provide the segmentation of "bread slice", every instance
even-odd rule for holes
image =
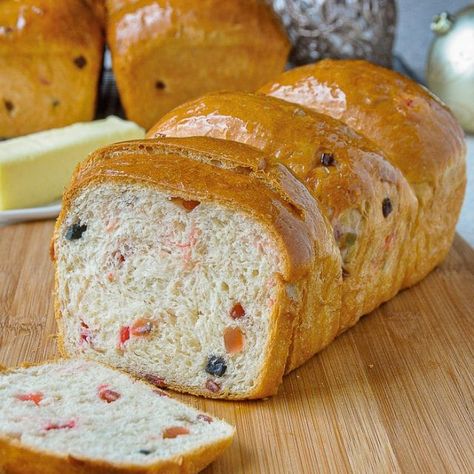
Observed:
[[[151,384],[137,380],[123,373],[96,362],[77,359],[69,359],[23,368],[0,371],[0,472],[8,474],[21,473],[49,474],[82,473],[195,473],[208,465],[231,443],[234,431],[231,426],[174,400]]]
[[[268,154],[273,161],[287,166],[315,197],[323,212],[330,222],[341,254],[343,269],[343,296],[340,332],[356,324],[360,317],[394,296],[400,289],[407,270],[415,258],[406,243],[410,239],[417,208],[416,198],[402,174],[388,162],[374,145],[341,122],[288,102],[263,95],[238,92],[221,92],[207,95],[178,107],[168,114],[150,130],[148,137],[174,137],[207,136],[241,142],[258,148]],[[294,360],[294,368],[305,361],[300,351],[300,358]]]
[[[56,262],[56,311],[61,337],[61,349],[66,354],[90,357],[154,380],[175,389],[216,398],[260,398],[276,393],[291,355],[304,352],[306,357],[330,343],[338,332],[341,297],[341,263],[334,239],[314,200],[303,186],[283,167],[267,168],[265,155],[245,145],[205,138],[183,140],[141,141],[118,144],[98,151],[78,169],[58,220],[52,249]]]

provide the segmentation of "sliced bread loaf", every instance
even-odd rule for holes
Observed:
[[[170,398],[163,392],[152,385],[135,379],[123,373],[96,362],[74,359],[68,359],[25,368],[0,371],[0,472],[8,474],[23,473],[47,474],[114,473],[196,473],[210,463],[232,442],[233,428],[225,422],[213,418]]]
[[[303,354],[307,358],[331,342],[338,332],[341,300],[341,261],[332,233],[311,195],[283,166],[267,167],[266,155],[246,145],[207,138],[124,142],[98,151],[78,169],[58,220],[53,243],[53,252],[56,263],[56,312],[60,330],[62,351],[69,355],[84,355],[133,372],[175,389],[217,398],[257,398],[275,394],[291,358]]]

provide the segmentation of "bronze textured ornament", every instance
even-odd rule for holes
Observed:
[[[391,66],[396,20],[396,9],[395,0],[268,0],[280,16],[289,33],[293,46],[291,61],[296,65],[311,63],[326,57],[337,58],[359,58],[366,59],[384,66]]]
[[[474,4],[462,10],[454,16],[444,12],[434,18],[431,28],[437,36],[432,44],[428,59],[426,75],[429,88],[450,107],[466,131],[474,133]]]

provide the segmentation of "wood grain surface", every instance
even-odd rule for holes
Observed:
[[[279,394],[271,400],[252,402],[225,402],[203,400],[189,396],[176,395],[180,399],[223,418],[237,426],[237,439],[225,455],[206,470],[206,474],[351,472],[360,473],[474,473],[474,251],[458,236],[446,262],[417,287],[403,292],[339,338],[327,349],[286,378]],[[0,229],[0,364],[13,366],[24,361],[41,361],[56,356],[52,295],[52,268],[48,254],[48,245],[53,226],[52,222],[17,224]]]

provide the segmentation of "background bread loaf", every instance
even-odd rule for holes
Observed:
[[[113,67],[122,103],[128,118],[148,129],[164,114],[185,101],[199,96],[207,92],[224,89],[253,91],[283,71],[289,50],[289,41],[277,18],[269,6],[262,0],[108,0],[107,36],[113,59]]]
[[[12,0],[3,0],[0,4],[0,138],[6,138],[52,128],[62,127],[77,122],[90,120],[94,117],[99,77],[102,65],[103,41],[100,22],[91,9],[81,0],[24,0],[20,2]]]

